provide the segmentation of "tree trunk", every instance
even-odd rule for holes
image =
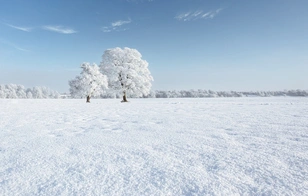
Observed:
[[[86,103],[90,103],[90,96],[87,96],[86,101]]]
[[[122,102],[128,102],[126,96],[126,92],[124,92],[123,98]]]

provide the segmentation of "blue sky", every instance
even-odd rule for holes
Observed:
[[[23,85],[27,87],[38,86],[47,86],[60,92],[68,91],[68,81],[80,73],[80,64],[84,62],[100,63],[103,52],[107,49],[117,47],[128,47],[137,49],[149,63],[149,68],[154,78],[153,89],[158,90],[202,89],[223,90],[265,90],[308,89],[308,0],[260,0],[256,1],[238,0],[98,0],[54,0],[50,1],[32,0],[0,0],[0,84],[14,83]]]

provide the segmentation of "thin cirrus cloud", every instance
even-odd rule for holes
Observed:
[[[126,21],[121,20],[114,22],[110,25],[112,25],[112,27],[117,27],[122,26],[122,25],[131,23],[131,20],[130,19]]]
[[[5,23],[5,25],[6,25],[12,28],[26,32],[31,32],[32,28],[28,27],[23,27],[17,26],[10,24]]]
[[[74,30],[74,29],[61,26],[57,25],[59,26],[46,25],[48,26],[44,26],[42,27],[44,30],[51,31],[63,34],[73,34],[78,32]]]
[[[128,29],[126,28],[122,28],[122,26],[128,24],[132,22],[132,20],[130,19],[126,20],[120,20],[113,22],[112,22],[110,26],[106,26],[102,28],[102,31],[106,33],[114,31],[124,31]]]
[[[4,44],[8,46],[16,49],[17,50],[25,52],[31,52],[31,51],[18,46],[17,45],[6,40],[4,40],[0,39],[0,43]]]
[[[57,26],[48,25],[40,27],[45,30],[51,31],[64,34],[70,34],[77,33],[77,31],[73,30],[75,29],[64,27],[59,25]],[[6,23],[2,23],[5,25],[18,30],[26,32],[30,32],[34,29],[36,28],[29,27],[25,27],[17,26],[10,24]]]
[[[218,15],[223,9],[221,8],[218,9],[213,11],[204,12],[203,10],[200,10],[192,12],[191,11],[189,12],[182,13],[177,15],[175,18],[176,19],[180,21],[191,21],[201,19],[212,19]]]
[[[14,46],[15,49],[26,52],[31,52],[31,51],[17,46]]]

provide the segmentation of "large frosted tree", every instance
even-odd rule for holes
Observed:
[[[90,98],[92,97],[99,96],[104,90],[108,88],[108,84],[107,77],[101,73],[99,67],[95,64],[91,65],[88,63],[83,63],[81,66],[82,70],[81,74],[74,79],[70,81],[69,80],[70,92],[71,96],[75,98],[78,97],[82,97],[80,98],[86,97],[86,102],[90,103]]]
[[[128,47],[123,48],[116,47],[118,48],[109,49],[105,51],[102,57],[102,61],[100,65],[101,70],[103,74],[107,75],[109,88],[118,93],[121,93],[123,96],[123,102],[127,102],[127,94],[138,97],[145,96],[149,94],[151,89],[153,78],[149,70],[147,61],[143,60],[141,55],[136,49],[126,48]]]

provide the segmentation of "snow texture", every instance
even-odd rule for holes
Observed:
[[[117,99],[101,100],[94,99],[90,105],[81,100],[27,100],[0,100],[0,195],[308,195],[308,98],[277,98],[162,99],[131,99],[130,104],[121,104]]]

